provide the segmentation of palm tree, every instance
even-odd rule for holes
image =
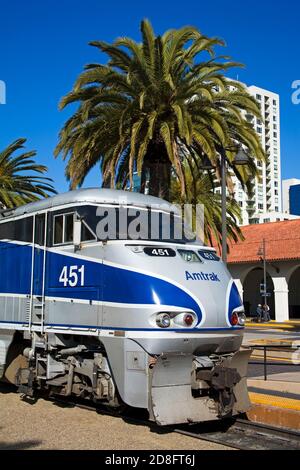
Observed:
[[[23,149],[26,139],[20,139],[16,140],[0,153],[0,207],[9,208],[31,202],[43,197],[47,197],[49,193],[56,193],[51,183],[51,179],[40,175],[44,174],[47,170],[46,166],[36,164],[33,158],[36,154],[35,150],[17,155],[14,155],[16,151]],[[29,172],[37,173],[39,175],[34,175]]]
[[[141,22],[142,43],[138,43],[129,38],[119,38],[112,45],[99,40],[89,43],[108,55],[108,63],[104,65],[96,63],[87,65],[77,80],[72,91],[61,100],[60,109],[77,102],[78,109],[65,124],[61,132],[55,155],[67,160],[66,174],[72,189],[80,186],[91,169],[97,164],[101,165],[103,186],[126,185],[128,179],[132,188],[132,173],[137,170],[141,177],[141,193],[148,177],[150,194],[168,199],[172,167],[180,184],[181,198],[186,194],[185,173],[183,169],[184,155],[183,148],[189,153],[196,164],[204,158],[209,158],[218,170],[221,150],[226,149],[226,156],[229,165],[244,185],[249,177],[241,168],[232,166],[236,146],[241,143],[252,157],[251,173],[255,175],[255,159],[264,160],[264,153],[258,136],[252,126],[245,118],[246,114],[261,116],[258,104],[241,83],[225,78],[224,73],[233,67],[240,65],[223,56],[216,57],[214,47],[224,45],[221,40],[204,36],[197,28],[188,26],[177,30],[169,30],[161,36],[156,36],[148,19]]]
[[[177,204],[190,203],[193,208],[193,222],[195,225],[196,209],[196,205],[202,205],[204,209],[204,242],[212,246],[220,242],[222,233],[222,217],[221,200],[220,183],[216,178],[212,171],[200,171],[190,158],[186,159],[184,166],[187,190],[184,200],[181,198],[180,185],[174,176],[172,179],[170,197],[172,203]],[[242,223],[241,210],[233,196],[229,194],[227,197],[227,221],[228,239],[236,242],[243,239],[242,233],[238,223]]]

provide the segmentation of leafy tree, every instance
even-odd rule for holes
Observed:
[[[186,154],[190,155],[196,165],[207,157],[217,167],[217,178],[220,173],[220,154],[225,148],[228,164],[244,185],[249,179],[249,171],[252,176],[256,174],[255,158],[264,160],[264,154],[259,137],[246,118],[247,114],[261,116],[258,104],[242,84],[226,78],[224,74],[230,69],[239,65],[225,56],[216,56],[215,47],[224,45],[223,41],[203,35],[197,28],[189,26],[176,30],[168,30],[161,36],[156,36],[149,21],[144,19],[141,24],[142,43],[138,43],[127,37],[117,39],[112,45],[102,41],[94,41],[90,44],[108,55],[108,62],[104,64],[95,63],[87,65],[76,81],[72,91],[61,100],[60,109],[76,102],[77,110],[65,124],[61,132],[55,155],[67,160],[66,174],[72,189],[80,186],[91,169],[100,162],[104,186],[126,186],[128,179],[132,188],[132,174],[136,169],[142,178],[141,193],[148,178],[150,194],[168,199],[172,168],[180,185],[181,199],[186,195],[186,172],[183,167]],[[236,152],[237,144],[242,144],[252,158],[249,170],[233,166],[232,162]]]
[[[0,207],[9,208],[28,203],[47,196],[51,193],[56,193],[51,183],[52,179],[39,175],[42,175],[47,172],[47,167],[36,163],[33,158],[36,154],[35,150],[15,155],[15,152],[24,148],[26,140],[21,138],[15,141],[0,153]]]

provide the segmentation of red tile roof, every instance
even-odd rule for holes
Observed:
[[[300,259],[300,219],[295,220],[251,225],[241,227],[245,240],[237,243],[229,243],[228,264],[239,263],[255,262],[260,260],[260,256],[256,255],[262,244],[264,238],[266,241],[266,259],[272,261],[295,259]]]

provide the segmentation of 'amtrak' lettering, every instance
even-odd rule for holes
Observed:
[[[201,272],[191,273],[187,271],[185,272],[186,276],[186,280],[202,280],[207,281],[220,282],[219,276],[214,273],[207,273]]]

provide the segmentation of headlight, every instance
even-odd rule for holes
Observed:
[[[177,249],[178,252],[184,261],[191,263],[195,262],[202,263],[201,259],[198,256],[194,251],[190,250]]]
[[[231,314],[230,318],[230,322],[232,326],[244,326],[246,321],[246,317],[244,312],[244,308],[242,307],[235,309]]]
[[[161,328],[170,328],[168,327],[177,328],[192,328],[196,326],[197,322],[197,317],[195,313],[187,311],[189,312],[161,312],[156,314],[154,318],[155,324]]]
[[[192,312],[181,312],[183,313],[176,314],[173,319],[175,325],[176,325],[187,328],[195,327],[197,323],[197,316]]]
[[[194,319],[193,315],[189,314],[186,314],[184,317],[184,322],[188,327],[192,326],[193,322],[194,324]]]
[[[233,311],[230,317],[230,322],[232,326],[237,326],[239,322],[239,318],[237,312]]]
[[[242,312],[238,314],[239,320],[239,324],[240,326],[244,326],[246,321],[246,314],[245,316],[244,312]]]
[[[167,328],[169,327],[171,323],[171,319],[169,314],[167,313],[161,313],[157,315],[156,320],[157,325],[162,328]]]

